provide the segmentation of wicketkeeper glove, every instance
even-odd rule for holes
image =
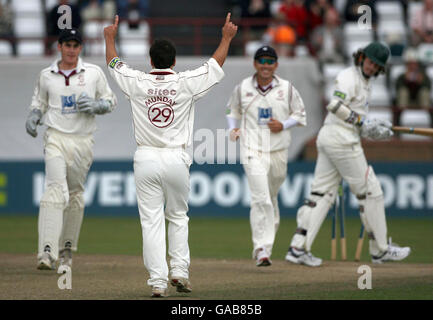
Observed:
[[[101,100],[96,100],[90,97],[84,92],[82,92],[77,101],[77,105],[79,112],[81,112],[89,114],[104,114],[111,111],[110,106],[110,102],[106,100],[100,99]]]
[[[42,116],[42,112],[38,109],[35,109],[31,110],[27,118],[26,123],[26,129],[27,133],[33,137],[37,137],[37,125],[42,125],[41,120]]]
[[[361,135],[363,138],[367,138],[375,140],[387,139],[393,136],[392,125],[389,121],[385,120],[375,119],[368,119],[363,122],[361,128]]]

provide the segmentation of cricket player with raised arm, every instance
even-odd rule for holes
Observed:
[[[371,119],[367,118],[368,110],[368,103],[371,87],[371,79],[378,76],[384,72],[390,53],[388,48],[380,42],[373,42],[354,53],[354,65],[343,70],[337,75],[333,96],[327,107],[328,113],[317,137],[317,146],[318,154],[310,196],[300,208],[297,213],[297,227],[285,259],[290,262],[314,267],[322,265],[322,259],[315,257],[311,254],[311,247],[324,220],[336,197],[337,191],[342,179],[347,182],[352,193],[358,198],[360,217],[369,237],[369,250],[373,263],[404,260],[410,253],[410,247],[400,247],[387,241],[387,227],[385,215],[383,194],[381,186],[372,167],[368,165],[361,143],[361,137],[376,140],[392,137],[391,124],[385,120]]]
[[[227,120],[232,141],[240,138],[241,161],[247,176],[251,197],[250,222],[252,232],[253,254],[257,266],[271,266],[271,255],[276,233],[279,227],[280,217],[278,203],[278,192],[287,175],[288,150],[291,140],[290,128],[306,125],[306,114],[303,101],[297,89],[288,81],[281,78],[275,74],[278,64],[278,58],[274,49],[268,45],[257,49],[254,59],[255,74],[245,79],[235,87],[227,106]]]
[[[48,127],[44,136],[45,180],[45,188],[40,204],[38,223],[38,269],[55,269],[57,259],[61,265],[72,266],[72,251],[76,251],[84,212],[84,185],[88,171],[93,161],[93,134],[97,128],[94,115],[101,115],[112,111],[117,103],[116,98],[109,86],[106,78],[101,68],[96,65],[83,62],[79,56],[82,49],[82,37],[78,29],[65,29],[59,34],[58,49],[62,58],[53,62],[51,66],[42,70],[38,77],[26,123],[26,130],[33,137],[37,137],[37,126],[43,123]]]
[[[176,51],[174,46],[169,40],[155,40],[150,49],[150,63],[153,69],[148,73],[132,69],[118,57],[115,46],[115,39],[118,27],[118,16],[116,16],[114,24],[104,29],[106,48],[106,60],[109,72],[126,96],[131,106],[137,149],[134,156],[134,171],[138,205],[141,223],[143,240],[143,260],[150,277],[146,283],[152,288],[152,297],[164,297],[168,295],[169,272],[171,285],[176,287],[177,292],[192,292],[189,276],[190,256],[188,241],[188,225],[189,169],[192,161],[185,149],[191,142],[193,130],[194,114],[194,104],[224,77],[222,66],[227,56],[231,41],[237,32],[237,26],[230,22],[229,12],[222,30],[222,37],[219,45],[212,57],[200,67],[192,71],[178,72],[173,71],[176,61]],[[168,253],[170,260],[169,268],[166,259],[166,237],[165,218],[168,222]]]

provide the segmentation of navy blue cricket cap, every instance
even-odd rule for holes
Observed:
[[[71,29],[63,29],[60,34],[59,37],[58,41],[60,44],[67,41],[74,40],[81,44],[82,42],[82,36],[78,29],[73,28]]]
[[[276,51],[271,47],[269,46],[263,46],[257,50],[254,56],[254,60],[256,60],[261,57],[266,56],[274,58],[277,60],[278,58]]]

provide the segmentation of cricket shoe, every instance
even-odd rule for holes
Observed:
[[[311,254],[311,252],[306,252],[305,250],[301,250],[291,247],[290,247],[285,257],[285,260],[296,264],[301,264],[312,267],[317,267],[321,265],[322,263],[322,259],[316,257]]]
[[[400,261],[408,257],[411,251],[410,247],[401,247],[394,243],[392,243],[391,238],[389,240],[388,249],[386,252],[379,256],[372,256],[372,263],[381,264],[384,262],[391,261]]]
[[[67,266],[71,268],[72,266],[72,252],[71,248],[65,248],[59,251],[59,267],[62,266]]]
[[[184,278],[172,278],[171,281],[171,285],[175,287],[177,292],[185,293],[189,293],[192,292],[192,288],[191,284],[189,280]]]
[[[55,270],[56,268],[56,260],[51,256],[50,252],[45,251],[45,252],[39,255],[38,256],[38,260],[37,269],[40,270]]]
[[[163,288],[154,286],[152,288],[152,293],[151,297],[154,298],[159,298],[168,297],[168,290],[167,288]]]
[[[259,249],[258,249],[256,257],[256,266],[261,267],[265,266],[269,266],[273,263],[272,262],[266,249],[265,248],[261,248]]]

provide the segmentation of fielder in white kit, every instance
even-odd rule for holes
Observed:
[[[37,137],[37,125],[45,124],[48,128],[45,133],[44,142],[45,172],[45,190],[40,203],[38,222],[38,269],[55,269],[58,258],[61,265],[72,266],[72,252],[77,250],[78,240],[84,212],[84,185],[88,171],[93,160],[93,134],[96,130],[95,116],[111,112],[117,103],[116,98],[109,86],[106,78],[100,67],[93,64],[85,63],[79,57],[82,47],[82,37],[79,31],[75,29],[66,29],[61,32],[58,42],[58,49],[61,54],[61,59],[56,61],[49,67],[42,70],[39,76],[33,95],[29,113],[26,123],[26,130],[33,137]]]
[[[245,79],[235,87],[227,106],[227,118],[231,139],[235,140],[240,137],[241,162],[247,176],[251,197],[250,222],[252,232],[253,254],[257,266],[269,266],[275,236],[279,226],[280,218],[278,203],[278,192],[287,175],[288,150],[291,140],[290,127],[306,126],[306,112],[301,96],[295,87],[288,81],[281,78],[274,74],[278,66],[277,55],[274,49],[268,45],[257,49],[254,59],[255,74]]]
[[[361,143],[361,137],[372,139],[385,139],[392,136],[391,125],[388,121],[367,118],[369,97],[371,88],[370,79],[383,73],[390,53],[388,48],[379,42],[373,42],[353,55],[354,59],[354,65],[342,71],[337,75],[333,97],[327,106],[328,114],[317,138],[318,155],[312,184],[310,197],[297,212],[297,227],[285,260],[298,264],[303,264],[314,267],[322,265],[322,259],[315,257],[311,254],[311,246],[328,212],[335,200],[339,184],[343,178],[348,184],[351,191],[358,199],[361,220],[369,237],[369,249],[373,263],[381,263],[387,261],[397,261],[406,258],[410,253],[410,247],[402,248],[387,242],[387,229],[382,188],[371,166],[367,163]]]
[[[168,219],[168,254],[170,258],[170,269],[171,283],[178,292],[192,292],[189,277],[190,256],[188,242],[188,226],[189,168],[192,162],[185,149],[191,142],[194,118],[194,103],[203,96],[224,77],[222,68],[232,39],[236,34],[237,26],[230,22],[230,12],[223,27],[221,42],[212,57],[200,67],[194,70],[178,73],[174,71],[176,50],[172,43],[166,40],[155,40],[150,49],[150,56],[153,69],[148,73],[132,69],[117,56],[115,45],[118,23],[117,15],[114,24],[105,28],[104,33],[106,44],[106,61],[111,75],[128,98],[131,105],[137,150],[134,157],[134,171],[139,212],[141,221],[143,241],[143,259],[150,276],[147,284],[152,287],[152,297],[166,297],[169,270],[166,259],[165,220]]]

